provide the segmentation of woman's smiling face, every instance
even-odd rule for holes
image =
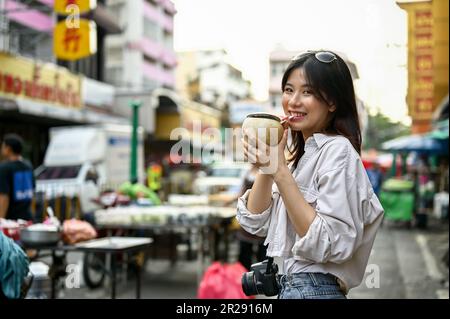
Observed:
[[[285,86],[282,93],[282,104],[284,111],[287,116],[291,116],[289,120],[290,128],[294,131],[301,131],[305,141],[309,137],[314,133],[322,131],[326,126],[332,114],[336,109],[334,105],[330,105],[317,94],[309,84],[302,68],[295,68],[289,75]]]

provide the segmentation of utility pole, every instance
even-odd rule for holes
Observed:
[[[132,107],[132,126],[131,147],[130,170],[130,182],[134,183],[138,180],[137,171],[137,161],[138,139],[138,132],[139,116],[138,112],[142,102],[138,100],[132,100],[130,103],[130,107]]]

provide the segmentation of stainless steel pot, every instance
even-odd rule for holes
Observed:
[[[56,245],[61,238],[61,231],[36,230],[29,230],[25,228],[21,230],[20,236],[21,240],[25,245],[29,246],[33,246]]]

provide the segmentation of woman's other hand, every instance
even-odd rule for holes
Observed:
[[[260,172],[264,174],[274,175],[278,170],[284,166],[286,166],[285,149],[287,141],[287,129],[285,129],[283,136],[279,143],[277,145],[271,146],[267,145],[262,139],[258,138],[253,130],[243,130],[244,137],[242,140],[245,159],[259,168]]]

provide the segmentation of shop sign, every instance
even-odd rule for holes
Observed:
[[[66,20],[58,22],[54,29],[54,54],[59,59],[72,61],[87,57],[97,52],[96,24],[92,21],[84,19],[80,19],[76,25],[68,25]]]
[[[415,18],[416,32],[420,32],[422,28],[431,28],[433,24],[432,15],[432,14],[431,10],[419,10],[415,12],[416,20]]]
[[[0,64],[2,67],[0,70],[0,97],[15,99],[20,98],[60,105],[68,107],[81,108],[81,77],[71,73],[64,68],[48,63],[42,63],[19,57],[15,57],[5,53],[0,52]]]
[[[431,93],[432,95],[433,89],[433,77],[431,76],[418,76],[416,79],[415,91],[417,96],[430,96]]]
[[[190,138],[193,139],[202,141],[202,143],[209,143],[211,138],[216,142],[220,142],[220,140],[215,134],[210,134],[220,130],[220,118],[210,114],[202,112],[199,110],[192,109],[187,107],[183,107],[181,111],[181,123],[183,127],[187,129],[190,133]]]
[[[417,119],[430,119],[433,111],[433,92],[434,88],[433,81],[433,36],[432,31],[433,19],[431,9],[421,9],[414,12],[415,16],[413,49],[414,55],[414,67],[413,71],[415,80],[413,93],[414,97],[412,101],[414,103],[412,116]]]
[[[418,97],[417,96],[415,106],[416,104],[416,112],[419,113],[428,113],[433,111],[433,99],[431,98],[422,98]]]
[[[416,55],[416,71],[418,72],[427,71],[431,71],[433,68],[433,59],[432,55]]]
[[[96,0],[55,0],[54,3],[54,11],[59,14],[62,15],[69,15],[72,13],[77,13],[82,14],[94,9],[97,5]]]
[[[114,86],[85,77],[83,77],[81,84],[82,99],[82,103],[87,106],[91,106],[103,108],[107,108],[112,107],[114,103],[114,99],[115,91]]]
[[[424,34],[416,34],[416,48],[420,50],[425,49],[432,49],[432,36],[431,32],[428,32]]]

